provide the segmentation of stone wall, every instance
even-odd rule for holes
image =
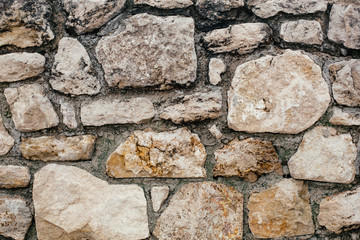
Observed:
[[[105,240],[122,239],[244,239],[268,238],[287,239],[360,239],[360,188],[358,147],[360,119],[360,5],[358,1],[292,0],[107,0],[0,0],[0,192],[0,239],[62,240],[79,239]]]

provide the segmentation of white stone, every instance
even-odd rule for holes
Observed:
[[[360,110],[358,109],[343,109],[336,107],[334,107],[333,110],[333,114],[329,121],[332,124],[336,125],[355,126],[359,126],[360,124]]]
[[[0,156],[7,154],[11,149],[14,145],[14,141],[13,137],[10,136],[8,132],[4,126],[1,115],[0,116]]]
[[[154,7],[165,9],[166,9],[185,8],[194,4],[193,3],[191,0],[134,0],[134,3],[137,4],[146,4],[151,6]]]
[[[222,60],[218,58],[211,58],[209,64],[209,80],[212,85],[216,85],[220,83],[222,79],[221,78],[221,74],[225,72],[226,70],[226,66]]]
[[[299,20],[297,21],[290,21],[286,22],[281,25],[280,33],[280,37],[287,42],[299,43],[308,44],[314,44],[321,45],[323,42],[323,34],[321,26],[319,22],[318,21],[308,20]]]
[[[221,139],[223,135],[220,130],[219,130],[215,124],[209,129],[209,130],[212,135],[217,139]]]
[[[76,117],[76,113],[75,108],[73,104],[69,102],[64,100],[60,100],[60,111],[62,115],[63,118],[63,122],[68,128],[73,129],[77,128],[78,127],[78,123]]]
[[[28,167],[19,166],[5,165],[7,166],[4,165],[0,166],[0,187],[9,189],[10,188],[16,188],[27,187],[29,184],[31,176]]]
[[[151,188],[151,197],[153,209],[157,213],[160,209],[163,203],[167,198],[169,194],[169,187],[165,185],[166,186],[155,186]]]

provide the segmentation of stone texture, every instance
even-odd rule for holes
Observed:
[[[311,207],[309,203],[310,195],[306,185],[304,185],[302,181],[298,181],[291,179],[285,179],[274,186],[259,193],[252,193],[249,200],[247,207],[249,210],[249,227],[255,238],[271,238],[295,236],[301,235],[312,234],[314,233],[314,227],[312,219]]]
[[[76,38],[64,37],[59,42],[58,50],[55,56],[54,64],[52,70],[52,76],[50,82],[52,88],[65,94],[78,95],[84,94],[93,95],[99,93],[101,87],[100,83],[96,77],[89,55],[84,47]]]
[[[97,1],[91,0],[92,1],[84,0],[61,0],[65,10],[68,14],[66,25],[68,27],[74,28],[77,34],[81,34],[89,32],[99,28],[113,18],[117,14],[121,12],[124,7],[126,0],[95,0]]]
[[[31,224],[32,219],[32,215],[29,208],[26,203],[25,200],[19,197],[15,196],[1,195],[0,198],[0,235],[11,238],[17,240],[24,240],[27,232]]]
[[[0,82],[13,82],[37,76],[43,72],[45,63],[45,57],[37,53],[28,53],[25,52],[21,53],[12,53],[8,54],[0,55]]]
[[[30,84],[15,88],[6,88],[4,92],[7,102],[10,106],[10,108],[12,115],[12,119],[17,130],[25,132],[35,131],[56,126],[59,124],[59,119],[50,101],[44,93],[44,88],[39,84]]]
[[[314,124],[325,112],[330,102],[330,98],[328,86],[322,76],[321,69],[317,64],[307,56],[298,51],[286,50],[284,54],[276,56],[266,56],[259,59],[247,62],[237,67],[228,95],[228,126],[236,131],[286,133],[295,134],[300,133]]]
[[[236,52],[239,54],[245,54],[253,52],[257,48],[268,43],[272,32],[271,28],[265,23],[246,23],[242,24],[232,25],[226,28],[214,30],[206,34],[203,39],[206,46],[209,50],[215,53],[232,52]]]
[[[63,122],[68,128],[73,129],[77,128],[78,127],[78,123],[76,117],[76,113],[75,108],[73,104],[65,100],[60,100],[60,111],[62,115],[63,119]]]
[[[98,240],[121,239],[146,239],[149,235],[146,200],[142,188],[136,185],[110,185],[106,182],[95,177],[83,170],[75,167],[50,164],[43,168],[35,174],[33,189],[33,198],[34,204],[37,235],[38,239],[45,240],[97,239]]]
[[[67,137],[63,136],[57,137],[50,136],[46,136],[35,138],[23,138],[21,143],[20,148],[21,153],[24,158],[32,160],[53,161],[68,161],[87,160],[91,159],[92,154],[94,150],[95,146],[96,137],[92,135],[80,135],[82,136]]]
[[[142,123],[147,122],[155,116],[154,108],[152,103],[149,99],[140,97],[141,98],[134,98],[127,100],[122,100],[111,98],[96,100],[86,103],[81,104],[81,120],[84,126],[100,126],[108,124],[120,124],[133,123],[138,124]]]
[[[145,14],[138,14],[126,20],[126,28],[121,32],[102,38],[99,42],[96,48],[96,54],[99,61],[102,65],[105,73],[105,79],[110,86],[118,86],[119,88],[130,87],[144,87],[149,86],[168,87],[172,84],[185,84],[196,81],[197,59],[194,44],[194,22],[192,18],[176,16],[161,17]]]
[[[218,118],[221,114],[222,101],[221,90],[215,90],[217,91],[201,92],[184,96],[180,101],[180,103],[166,107],[160,115],[161,118],[172,121],[177,124],[180,124],[184,122],[190,122],[208,119],[214,119]]]
[[[280,33],[280,37],[287,42],[297,43],[310,44],[314,44],[321,45],[323,42],[323,34],[321,26],[319,22],[317,21],[303,20],[299,20],[297,21],[290,21],[286,22],[281,25]]]
[[[169,187],[165,185],[166,186],[155,186],[151,188],[151,197],[153,209],[157,213],[160,209],[163,203],[167,198],[169,194]]]
[[[0,188],[8,188],[6,189],[12,188],[16,188],[27,187],[29,184],[31,176],[28,167],[18,166],[14,166],[8,165],[10,166],[0,166]]]
[[[211,58],[209,64],[209,80],[212,85],[216,85],[220,83],[221,81],[222,80],[220,75],[226,71],[226,66],[222,60],[218,58]]]
[[[339,43],[344,44],[344,46],[352,49],[360,49],[360,6],[354,5],[350,5],[334,4],[332,7],[330,14],[330,18],[328,34],[328,38],[332,41]]]
[[[244,5],[244,0],[197,0],[196,3],[196,9],[200,16],[211,20],[224,19],[232,19],[231,14],[227,14],[233,9],[234,9],[245,6]]]
[[[204,239],[242,239],[243,229],[243,198],[242,194],[232,188],[225,185],[212,182],[202,182],[200,183],[190,183],[182,187],[172,198],[168,206],[157,221],[153,235],[160,240],[164,240],[185,239],[189,240]]]
[[[214,125],[210,128],[209,129],[210,133],[217,139],[221,139],[223,135],[219,129],[218,129],[216,125]]]
[[[7,154],[11,149],[14,145],[14,140],[9,134],[5,127],[4,127],[1,115],[0,116],[0,156]]]
[[[200,139],[197,134],[193,134],[186,128],[181,128],[176,130],[163,132],[155,132],[150,129],[143,131],[136,131],[111,154],[107,160],[106,166],[108,175],[117,178],[144,177],[162,177],[173,178],[206,177],[206,172],[204,168],[204,164],[206,159],[205,147],[201,144]]]
[[[144,4],[149,5],[153,7],[164,9],[187,8],[186,7],[193,5],[193,2],[190,0],[134,0],[134,3],[137,4]]]
[[[333,114],[329,121],[332,124],[336,125],[355,126],[359,126],[360,124],[360,113],[358,109],[343,109],[336,107],[334,107],[333,110]]]
[[[226,176],[224,177],[238,176],[244,178],[246,181],[255,182],[259,175],[276,171],[278,174],[282,174],[282,168],[275,149],[270,142],[262,141],[250,138],[245,140],[240,141],[237,139],[232,140],[230,143],[223,148],[218,150],[214,153],[217,163],[214,168],[213,171],[214,176]]]

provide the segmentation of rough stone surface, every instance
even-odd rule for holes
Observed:
[[[218,129],[216,125],[213,125],[209,130],[212,135],[217,139],[221,139],[223,135],[219,129]]]
[[[84,126],[100,126],[108,124],[118,124],[133,123],[138,124],[146,122],[153,118],[155,115],[154,108],[152,103],[149,99],[140,97],[142,98],[135,98],[128,100],[122,100],[111,98],[97,100],[87,103],[83,103],[81,106],[81,120]]]
[[[63,119],[63,122],[68,128],[73,129],[77,128],[78,127],[78,123],[76,118],[76,114],[74,105],[68,101],[64,100],[60,100],[60,111],[62,115]]]
[[[294,236],[310,234],[314,234],[314,227],[312,219],[311,207],[309,203],[310,195],[306,185],[304,185],[302,181],[298,181],[291,179],[285,179],[272,187],[259,193],[255,193],[251,194],[247,207],[249,210],[249,223],[251,231],[256,238],[272,238]]]
[[[149,5],[153,7],[164,9],[187,8],[186,7],[193,5],[193,2],[190,0],[134,0],[134,3],[137,4],[145,4]]]
[[[16,188],[27,187],[29,184],[31,176],[28,167],[17,166],[13,166],[7,165],[9,166],[0,166],[0,188],[8,188],[6,189],[12,188]]]
[[[50,136],[46,136],[35,138],[24,138],[21,143],[20,148],[21,153],[24,158],[32,160],[53,161],[68,161],[87,160],[91,159],[92,154],[94,150],[96,137],[92,135],[83,135],[81,136],[67,137],[63,136],[57,137]]]
[[[185,122],[191,122],[201,120],[210,119],[214,119],[218,118],[221,114],[222,101],[221,90],[216,90],[218,91],[202,92],[184,96],[179,103],[165,108],[163,112],[160,115],[161,118],[172,121],[177,124]]]
[[[330,18],[328,34],[328,38],[332,41],[343,44],[346,47],[354,49],[360,49],[360,6],[352,5],[333,4],[330,14]]]
[[[37,53],[28,53],[22,52],[24,53],[13,53],[2,55],[0,55],[0,82],[12,82],[22,80],[33,77],[37,76],[43,72],[45,63],[45,57]]]
[[[35,216],[38,239],[46,240],[95,239],[99,240],[120,239],[144,239],[149,237],[148,223],[146,201],[142,188],[136,185],[110,185],[106,182],[95,177],[83,170],[75,167],[50,164],[43,168],[35,174],[33,189],[33,198],[35,210]]]
[[[111,154],[107,160],[106,166],[109,176],[118,178],[141,177],[164,177],[173,178],[206,177],[206,173],[204,167],[206,156],[205,148],[201,143],[197,134],[193,134],[186,128],[181,128],[176,130],[163,132],[155,132],[150,129],[143,131],[136,131]]]
[[[0,116],[0,156],[3,155],[7,154],[11,149],[14,145],[14,140],[9,134],[5,127],[4,127],[1,115]]]
[[[163,203],[167,198],[169,194],[169,187],[167,186],[155,186],[151,188],[151,197],[153,209],[157,213],[160,209]]]
[[[244,0],[197,0],[196,3],[196,9],[199,14],[204,18],[210,19],[211,20],[224,19],[228,19],[230,14],[226,14],[233,9],[239,8],[244,6]]]
[[[247,62],[237,67],[228,95],[228,126],[236,131],[286,133],[296,134],[303,131],[313,125],[325,112],[330,102],[330,98],[328,86],[322,76],[321,68],[317,65],[307,56],[298,51],[287,50],[284,54],[276,56],[266,56],[259,59]]]
[[[212,85],[216,85],[220,83],[222,79],[221,78],[221,74],[225,72],[226,70],[226,66],[222,60],[218,58],[211,58],[209,64],[209,80]]]
[[[4,92],[7,102],[10,106],[13,121],[16,129],[24,132],[35,131],[56,126],[59,124],[59,119],[49,99],[45,96],[44,92],[44,88],[39,84],[29,84],[16,88],[6,88]]]
[[[101,87],[100,83],[96,77],[90,58],[84,47],[76,38],[64,37],[59,41],[58,52],[57,52],[52,70],[52,77],[50,81],[52,88],[65,94],[78,95],[84,94],[93,95],[99,93]]]
[[[242,239],[243,231],[243,195],[234,189],[225,185],[212,182],[203,182],[201,183],[191,183],[184,186],[174,195],[170,201],[169,205],[164,211],[158,220],[153,234],[160,240],[185,239],[191,240],[200,239]]]
[[[334,107],[333,110],[333,114],[329,121],[332,124],[336,125],[355,126],[359,126],[360,124],[360,113],[358,109],[343,109],[336,107]]]
[[[281,25],[280,33],[280,37],[287,42],[299,43],[308,44],[314,44],[321,45],[323,42],[323,34],[321,26],[319,22],[318,21],[308,20],[299,20],[297,21],[292,21],[286,22]]]
[[[239,54],[245,54],[253,52],[257,48],[268,43],[272,32],[271,28],[265,23],[246,23],[242,24],[232,25],[226,28],[214,30],[206,34],[203,39],[207,48],[211,51],[215,53],[232,52],[236,52]]]
[[[181,84],[185,84],[196,81],[197,59],[194,44],[194,22],[192,18],[176,16],[160,17],[147,14],[138,14],[126,20],[126,28],[121,32],[102,38],[99,42],[96,48],[96,54],[99,61],[102,65],[105,73],[105,79],[110,86],[118,86],[119,88],[130,87],[143,87],[150,86],[169,87],[172,83]]]

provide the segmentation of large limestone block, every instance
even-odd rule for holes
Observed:
[[[168,240],[185,239],[189,240],[206,239],[242,239],[243,231],[243,195],[234,189],[225,185],[212,182],[202,182],[200,183],[191,183],[184,186],[172,197],[168,206],[157,221],[155,229],[153,233],[159,240]]]
[[[190,0],[134,0],[134,3],[137,4],[146,4],[150,6],[159,8],[164,9],[187,8],[186,7],[193,5],[193,2]]]
[[[28,167],[18,166],[12,166],[10,165],[6,166],[2,165],[1,167],[0,165],[0,188],[8,188],[6,189],[12,188],[16,188],[27,187],[29,184],[31,176]]]
[[[95,177],[83,170],[75,167],[50,164],[43,168],[35,174],[33,189],[33,197],[35,212],[36,227],[38,239],[45,240],[61,240],[84,239],[108,240],[123,239],[146,239],[149,235],[146,200],[142,188],[136,185],[110,185],[106,182]]]
[[[139,177],[157,177],[180,178],[191,178],[206,177],[206,172],[204,168],[204,164],[206,159],[205,147],[201,144],[200,139],[197,134],[193,134],[186,128],[181,128],[173,131],[157,132],[150,129],[143,131],[136,131],[111,154],[107,160],[106,166],[108,174],[112,177],[120,178]]]
[[[343,109],[336,107],[334,107],[333,110],[333,114],[329,121],[332,124],[336,125],[355,126],[360,126],[360,112],[356,109]]]
[[[323,42],[323,34],[321,26],[319,22],[318,21],[310,20],[299,20],[297,21],[290,21],[286,22],[281,25],[280,33],[280,37],[287,42],[299,43],[308,44],[314,44],[321,45]]]
[[[321,69],[316,63],[307,56],[298,51],[287,50],[284,54],[276,56],[266,56],[259,59],[247,62],[237,67],[228,95],[228,126],[236,131],[286,133],[295,134],[300,133],[314,124],[326,111],[330,102],[330,96],[328,86],[322,76]]]
[[[0,116],[0,156],[7,154],[10,151],[14,144],[14,140],[9,134],[5,127],[4,127],[1,115]]]

